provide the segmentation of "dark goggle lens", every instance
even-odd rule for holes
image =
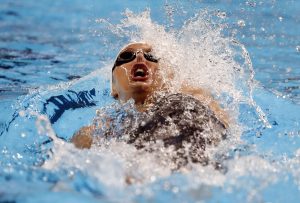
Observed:
[[[118,57],[116,61],[112,70],[115,70],[113,69],[117,66],[123,65],[121,64],[127,63],[135,59],[136,55],[136,53],[135,52],[125,51],[126,52],[122,52]],[[145,53],[145,52],[143,53],[146,60],[153,62],[158,63],[158,61],[159,59],[150,53]]]
[[[129,61],[134,59],[135,57],[135,53],[133,52],[124,52],[120,54],[117,60],[125,61]]]
[[[149,61],[157,63],[158,62],[158,58],[153,55],[150,53],[144,53],[144,57]]]
[[[135,53],[133,52],[124,52],[122,53],[118,56],[114,65],[113,69],[117,66],[119,66],[125,63],[127,63],[133,60],[134,60],[135,56]]]

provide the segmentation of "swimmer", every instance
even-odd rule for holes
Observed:
[[[130,43],[122,49],[118,55],[112,68],[111,95],[121,103],[125,103],[132,98],[136,111],[140,113],[138,118],[128,114],[122,121],[123,129],[122,134],[130,135],[126,143],[132,144],[139,149],[145,147],[147,143],[151,141],[162,140],[165,146],[173,146],[177,149],[183,148],[183,142],[192,143],[190,154],[193,162],[207,162],[203,155],[206,145],[217,145],[220,141],[226,137],[226,131],[228,127],[228,117],[226,113],[205,89],[193,87],[187,84],[183,84],[178,92],[171,92],[166,81],[172,79],[172,76],[161,75],[165,72],[160,70],[160,64],[159,59],[153,53],[152,47],[149,43]],[[82,128],[73,136],[71,140],[77,148],[90,148],[95,138],[95,134],[107,138],[114,136],[119,136],[114,130],[114,120],[109,118],[99,124],[97,117],[91,126],[87,126]],[[106,129],[100,132],[97,128]],[[100,120],[105,119],[101,116]]]

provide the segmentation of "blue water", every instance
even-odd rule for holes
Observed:
[[[82,1],[78,0],[52,1],[17,1],[2,0],[0,7],[0,168],[0,202],[171,202],[248,202],[300,202],[300,172],[300,125],[300,93],[300,28],[300,2],[295,0],[279,1],[155,1],[113,1],[104,3],[94,0]],[[228,151],[227,161],[228,171],[224,174],[205,167],[189,173],[174,173],[167,176],[159,176],[147,183],[128,186],[117,183],[124,177],[118,164],[94,152],[68,150],[66,155],[63,150],[52,148],[56,145],[49,138],[49,131],[38,133],[37,117],[33,112],[47,115],[57,136],[68,142],[74,132],[82,126],[90,123],[97,109],[113,102],[109,95],[109,81],[102,70],[109,66],[120,48],[129,41],[128,36],[120,36],[111,32],[104,23],[99,23],[97,19],[106,19],[113,25],[120,24],[126,7],[137,14],[149,8],[152,21],[164,26],[166,30],[178,29],[199,12],[205,10],[209,11],[209,17],[224,25],[223,36],[232,36],[245,46],[249,53],[254,71],[253,98],[264,112],[272,128],[268,128],[261,122],[254,108],[241,104],[239,119],[245,129],[241,139],[244,143]],[[50,160],[50,167],[43,166],[44,160]],[[86,163],[86,157],[89,157],[93,164]],[[154,167],[148,162],[148,168]]]

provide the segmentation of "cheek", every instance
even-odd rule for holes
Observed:
[[[129,83],[128,74],[125,68],[118,67],[120,68],[117,70],[115,70],[114,77],[114,78],[119,89],[122,89],[127,87]]]
[[[150,70],[153,75],[157,75],[159,72],[159,68],[158,64],[153,64],[151,63],[146,65],[148,65],[149,68],[150,66]]]

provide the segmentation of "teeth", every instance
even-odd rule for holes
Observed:
[[[139,67],[135,69],[134,72],[134,77],[145,77],[147,73],[147,71],[143,68]]]
[[[142,69],[137,69],[136,72],[139,73],[144,73],[144,70]]]

